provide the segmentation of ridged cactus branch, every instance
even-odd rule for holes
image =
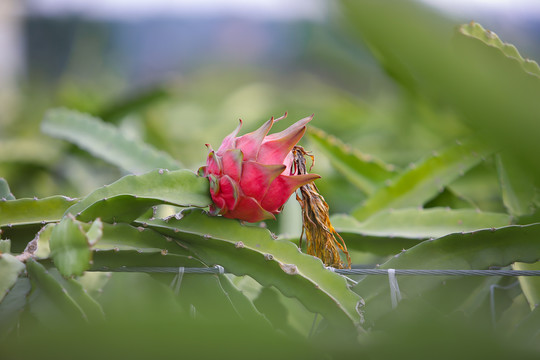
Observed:
[[[465,269],[487,269],[492,266],[507,266],[516,261],[531,263],[540,260],[540,244],[537,240],[540,236],[540,223],[524,226],[513,225],[494,229],[487,229],[470,232],[452,234],[433,240],[427,240],[395,256],[379,267],[383,269]],[[373,321],[390,309],[390,297],[387,278],[367,277],[355,286],[354,290],[364,297],[366,304],[366,317]],[[399,279],[399,285],[402,292],[409,296],[414,296],[432,289],[449,278],[444,276],[436,277],[425,277],[420,281],[404,277]]]
[[[263,285],[273,285],[287,296],[297,298],[311,311],[320,313],[333,325],[354,328],[360,325],[361,317],[359,310],[362,300],[348,288],[346,280],[340,276],[325,269],[321,261],[314,257],[301,253],[295,245],[287,241],[274,240],[266,229],[241,226],[237,221],[210,217],[198,210],[185,210],[183,219],[171,218],[168,222],[157,220],[148,222],[147,226],[169,237],[177,239],[191,250],[208,265],[219,264],[237,276],[248,275]]]
[[[42,123],[42,131],[49,135],[72,142],[96,156],[134,174],[141,174],[151,170],[162,168],[172,170],[181,169],[181,164],[166,153],[157,150],[147,144],[127,138],[115,127],[87,114],[67,109],[54,109],[47,112]]]
[[[138,217],[153,205],[166,204],[178,206],[190,206],[205,207],[210,204],[210,199],[208,187],[208,181],[187,170],[168,171],[160,169],[141,175],[128,175],[111,184],[96,190],[82,199],[78,203],[66,210],[66,214],[70,213],[76,216],[79,220],[90,221],[98,217],[107,222],[123,221],[130,222]]]
[[[455,145],[420,162],[412,165],[375,192],[361,205],[351,213],[359,221],[364,220],[380,211],[394,209],[398,209],[410,207],[420,207],[441,192],[445,186],[464,174],[470,169],[482,161],[482,157],[489,153],[479,145],[471,143],[464,143]]]

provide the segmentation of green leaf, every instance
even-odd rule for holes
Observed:
[[[293,335],[297,335],[295,329],[291,327],[288,317],[289,317],[289,312],[285,305],[280,300],[283,295],[274,287],[263,287],[254,301],[254,304],[260,312],[264,314],[272,324],[275,329]]]
[[[62,149],[46,139],[40,138],[16,138],[14,139],[6,139],[0,140],[0,163],[16,163],[43,166],[50,166],[55,163],[60,156]]]
[[[540,334],[538,330],[540,322],[540,307],[538,306],[530,312],[521,322],[519,322],[514,330],[512,335],[512,339],[518,343],[523,342],[524,339],[528,340],[528,344],[532,345],[540,343]]]
[[[172,267],[176,268],[185,267],[206,267],[206,265],[192,256],[186,255],[181,255],[171,252],[148,251],[128,250],[127,249],[121,250],[112,249],[110,250],[105,250],[95,249],[93,256],[93,262],[90,271],[107,271],[111,269],[121,269],[126,267],[141,268]]]
[[[0,178],[0,200],[15,200],[15,198],[11,192],[9,186],[7,182],[4,178]]]
[[[189,252],[185,249],[178,246],[175,242],[159,233],[152,230],[152,229],[141,226],[136,228],[130,225],[121,223],[113,224],[103,223],[102,228],[103,233],[101,239],[93,246],[93,250],[100,251],[112,250],[116,251],[131,250],[135,250],[140,253],[154,252],[158,252],[166,254],[170,252],[179,255],[184,255],[188,256]]]
[[[427,240],[393,257],[380,267],[383,269],[486,269],[492,266],[507,266],[517,261],[531,263],[540,260],[540,244],[537,240],[540,236],[540,223],[526,226],[508,226],[497,229],[483,230],[460,234],[451,234],[435,240]],[[357,284],[354,288],[366,301],[366,319],[374,320],[391,309],[388,277],[368,276]],[[416,277],[398,276],[400,291],[407,296],[412,297],[431,289],[449,278],[448,276],[427,276],[420,279]]]
[[[19,277],[12,288],[0,302],[0,341],[16,327],[20,320],[20,316],[27,304],[27,296],[31,289],[31,287],[29,279],[24,277]]]
[[[467,143],[453,146],[440,153],[432,156],[406,170],[372,194],[363,204],[351,213],[355,218],[362,221],[380,211],[394,209],[398,209],[410,207],[420,207],[439,193],[449,184],[481,161],[484,153],[477,145]]]
[[[492,46],[455,30],[455,25],[448,19],[420,4],[410,0],[367,1],[341,0],[343,21],[355,34],[362,38],[362,45],[367,44],[384,68],[408,90],[419,98],[431,100],[435,104],[454,111],[465,124],[475,131],[479,138],[497,149],[505,149],[522,168],[528,170],[537,184],[540,178],[537,155],[540,151],[540,143],[537,136],[540,132],[538,117],[540,110],[540,78],[529,71],[524,71],[523,63],[515,57],[508,57],[500,48]],[[454,33],[454,44],[450,41]]]
[[[31,199],[27,198],[15,200],[0,201],[0,227],[8,226],[46,223],[51,222],[59,221],[62,217],[65,211],[78,200],[72,199],[62,196],[53,196],[42,199]]]
[[[269,328],[269,323],[257,312],[253,305],[249,305],[249,300],[233,287],[226,284],[227,279],[223,276],[219,276],[215,274],[200,275],[196,274],[183,274],[179,276],[170,274],[154,274],[152,277],[163,280],[173,291],[177,297],[179,302],[187,313],[196,319],[218,319],[227,323],[233,323],[239,320],[248,321],[256,321],[264,324]],[[241,301],[237,305],[233,300]],[[228,291],[226,291],[223,285],[224,283]],[[241,308],[241,306],[246,306],[246,308]]]
[[[100,304],[86,292],[82,285],[77,280],[70,278],[65,278],[54,268],[48,270],[49,274],[56,280],[73,300],[82,310],[86,319],[89,321],[98,321],[105,320],[105,315]]]
[[[181,317],[184,313],[174,293],[170,288],[157,281],[148,274],[142,273],[112,273],[110,278],[103,288],[102,292],[99,299],[107,316],[108,322],[112,324],[120,324],[122,328],[126,329],[124,324],[141,324],[154,323],[158,320],[157,324],[168,324],[180,323],[190,319],[185,317]]]
[[[72,321],[78,322],[82,322],[86,320],[86,316],[83,310],[69,294],[68,290],[59,283],[57,279],[48,272],[43,265],[31,259],[27,263],[27,269],[32,285],[32,291],[29,300],[30,311],[41,321],[51,327],[60,326]]]
[[[477,210],[469,209],[450,210],[446,208],[412,209],[411,208],[379,212],[361,223],[351,216],[343,215],[332,216],[331,222],[340,234],[347,233],[354,233],[360,235],[386,237],[396,237],[418,239],[436,238],[452,233],[464,232],[489,228],[503,227],[511,224],[511,216],[501,213],[482,212]]]
[[[92,269],[100,269],[128,267],[204,267],[205,265],[199,260],[193,257],[189,251],[162,235],[150,229],[142,227],[136,228],[130,225],[121,223],[115,224],[102,223],[102,238],[92,247],[93,253]]]
[[[107,121],[115,121],[132,113],[145,108],[150,105],[169,97],[169,93],[166,89],[159,87],[134,94],[128,97],[116,102],[99,112],[99,117]]]
[[[355,149],[348,147],[337,138],[327,134],[324,131],[310,127],[308,133],[309,137],[317,146],[329,159],[333,166],[340,172],[353,184],[367,194],[372,194],[381,185],[387,180],[397,175],[392,165],[386,164],[370,155],[366,155]]]
[[[220,285],[227,295],[242,319],[251,323],[256,322],[263,323],[267,323],[268,321],[259,311],[257,307],[253,303],[241,290],[236,287],[230,279],[230,275],[223,275],[219,277]]]
[[[52,258],[57,268],[63,276],[76,276],[81,275],[85,270],[89,269],[92,255],[86,234],[82,227],[82,224],[76,220],[71,214],[67,214],[58,225],[53,228],[49,244]]]
[[[10,253],[11,249],[11,242],[9,239],[5,240],[4,239],[0,239],[0,255],[3,253]]]
[[[540,306],[540,277],[536,276],[529,276],[527,277],[523,276],[518,278],[522,289],[525,296],[532,310]],[[530,264],[519,262],[513,264],[513,270],[540,270],[540,262]]]
[[[126,138],[117,128],[89,115],[66,109],[55,109],[47,112],[42,123],[42,131],[49,135],[72,142],[96,156],[117,166],[127,171],[137,174],[160,168],[174,170],[181,168],[181,164],[166,153],[158,151],[147,144]]]
[[[179,220],[172,218],[167,222],[160,220],[154,220],[147,223],[149,227],[168,236],[179,240],[208,265],[218,264],[238,276],[249,275],[264,286],[273,285],[287,296],[296,297],[311,311],[320,313],[333,325],[354,328],[360,324],[361,318],[358,309],[361,299],[349,289],[344,278],[325,269],[321,261],[314,257],[301,253],[295,245],[287,241],[274,240],[266,229],[242,226],[238,221],[217,217],[211,217],[198,210],[193,209],[183,212],[184,217]]]
[[[157,170],[141,175],[128,175],[111,184],[97,189],[65,212],[75,214],[81,221],[90,221],[98,217],[105,222],[129,222],[137,218],[153,205],[168,204],[179,206],[192,206],[205,207],[211,203],[209,191],[208,179],[196,176],[193,172],[186,170],[168,171]]]
[[[511,44],[505,43],[493,32],[485,29],[479,24],[472,21],[468,24],[464,24],[459,27],[459,33],[480,41],[487,45],[501,50],[504,55],[517,61],[525,71],[533,75],[540,76],[540,68],[537,62],[532,60],[523,58],[515,46]]]
[[[450,187],[446,187],[443,191],[434,198],[428,202],[423,205],[427,208],[442,207],[448,207],[452,209],[462,209],[464,208],[473,209],[477,207],[470,199],[462,195],[457,193],[455,189]]]
[[[0,303],[6,295],[9,290],[14,286],[16,282],[18,277],[25,268],[24,264],[15,257],[9,254],[0,254]]]
[[[87,271],[80,277],[76,280],[81,284],[85,292],[93,298],[98,299],[103,290],[104,287],[111,278],[111,273],[107,272],[103,272]],[[94,253],[94,260],[96,257]]]
[[[94,246],[103,236],[103,224],[99,218],[97,218],[92,224],[90,228],[86,233],[87,239],[88,239],[88,243],[90,246]]]
[[[50,240],[54,227],[59,224],[53,223],[49,223],[39,230],[34,239],[36,242],[37,247],[34,253],[34,257],[39,260],[41,259],[45,259],[49,258],[50,254]]]
[[[529,174],[521,169],[512,159],[507,157],[502,154],[498,154],[496,158],[497,162],[497,170],[502,191],[502,196],[504,204],[510,214],[517,217],[532,214],[534,211],[534,202],[536,194],[536,189]]]

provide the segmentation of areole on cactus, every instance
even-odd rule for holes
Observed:
[[[199,168],[199,174],[208,178],[210,183],[210,192],[213,202],[210,208],[210,214],[252,222],[275,218],[275,214],[279,213],[287,200],[300,186],[307,184],[320,177],[316,174],[291,175],[291,170],[293,166],[293,157],[292,150],[305,133],[307,124],[312,120],[313,115],[300,120],[281,132],[267,135],[274,123],[286,117],[286,114],[278,119],[271,118],[258,129],[252,132],[241,136],[237,136],[242,125],[241,119],[237,128],[223,140],[218,150],[214,151],[210,145],[206,144],[210,151],[208,156],[206,166]]]

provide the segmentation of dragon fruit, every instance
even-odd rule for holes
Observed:
[[[206,166],[199,168],[199,175],[207,177],[210,183],[210,192],[213,203],[210,207],[210,214],[252,222],[256,222],[267,219],[274,219],[290,196],[301,186],[306,185],[321,176],[314,174],[291,175],[294,171],[292,149],[304,135],[307,123],[312,120],[313,115],[300,120],[283,131],[268,136],[268,133],[275,122],[285,118],[287,114],[277,119],[271,118],[255,131],[238,137],[237,135],[242,125],[241,119],[237,128],[224,139],[218,150],[214,151],[210,145],[206,144],[209,150]]]

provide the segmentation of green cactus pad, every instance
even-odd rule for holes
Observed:
[[[473,21],[469,22],[471,23],[461,25],[458,30],[460,34],[480,41],[489,46],[497,48],[506,56],[514,59],[519,62],[524,70],[529,73],[540,77],[540,68],[537,62],[532,60],[523,58],[515,46],[511,44],[503,42],[494,32],[485,29],[479,24]]]
[[[508,226],[496,229],[488,229],[464,233],[451,234],[434,240],[427,240],[395,256],[379,267],[383,269],[473,269],[477,270],[486,269],[492,266],[506,266],[516,261],[531,263],[540,260],[540,244],[537,240],[540,236],[540,223],[526,226]],[[387,277],[370,276],[363,279],[353,289],[364,297],[366,302],[366,318],[374,320],[391,309],[390,304],[390,296]],[[446,276],[426,276],[421,279],[403,276],[398,278],[401,291],[407,296],[415,296],[439,285],[450,277]]]
[[[200,210],[192,209],[184,212],[184,217],[179,220],[173,218],[168,221],[156,220],[148,222],[148,227],[182,242],[208,265],[218,264],[238,276],[249,275],[264,286],[273,285],[287,296],[298,298],[309,310],[323,315],[330,323],[354,328],[362,322],[359,307],[362,299],[350,291],[344,278],[326,269],[320,260],[314,257],[301,253],[295,245],[287,241],[274,240],[266,229],[242,226],[238,221],[217,217],[209,217]]]
[[[82,224],[78,221],[69,213],[58,225],[53,228],[49,244],[52,258],[56,266],[62,275],[67,276],[80,275],[90,267],[91,255],[90,247],[86,233],[82,227]]]
[[[144,143],[126,138],[117,128],[90,115],[67,109],[54,109],[47,112],[42,123],[42,131],[49,135],[72,142],[96,156],[117,166],[131,173],[140,174],[155,169],[162,168],[172,170],[181,169],[181,164],[164,152],[159,151]]]
[[[0,200],[15,200],[15,198],[11,192],[9,186],[7,182],[4,178],[0,178]]]
[[[14,256],[9,254],[4,253],[0,255],[0,302],[4,298],[6,294],[15,284],[19,275],[25,268],[24,264],[18,260]]]
[[[193,206],[204,207],[210,205],[209,187],[207,179],[199,177],[191,171],[185,170],[170,171],[162,170],[155,170],[142,175],[128,175],[111,184],[96,190],[68,209],[65,213],[71,213],[83,221],[90,221],[98,217],[107,222],[130,222],[138,217],[153,205],[168,204],[179,206]]]
[[[370,155],[364,154],[357,150],[348,147],[337,138],[327,134],[324,131],[310,127],[308,134],[310,140],[314,142],[319,149],[327,156],[334,167],[340,172],[353,184],[367,194],[372,194],[381,185],[387,180],[396,175],[394,167],[379,160]]]
[[[25,198],[16,200],[0,201],[0,227],[9,226],[45,223],[59,221],[66,210],[76,202],[76,199],[72,199],[62,196],[53,196],[48,198],[38,199],[33,199]]]
[[[389,183],[381,187],[374,193],[360,206],[352,212],[353,216],[360,221],[364,220],[380,211],[394,209],[398,209],[410,207],[420,207],[439,193],[449,184],[479,163],[487,152],[478,145],[469,143],[455,145],[416,164],[403,171]]]

